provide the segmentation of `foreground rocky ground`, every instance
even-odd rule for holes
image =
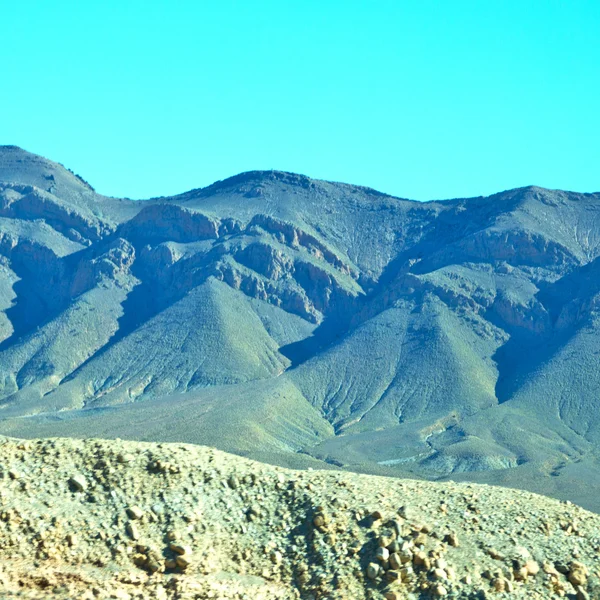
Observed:
[[[0,582],[2,598],[178,598],[327,599],[480,598],[600,598],[600,517],[576,506],[524,492],[479,485],[419,482],[337,472],[293,471],[261,464],[203,447],[189,445],[137,443],[118,441],[49,439],[29,441],[2,438],[0,449]]]

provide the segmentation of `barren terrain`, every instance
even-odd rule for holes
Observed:
[[[0,446],[0,577],[3,598],[139,598],[337,599],[472,598],[600,598],[600,517],[574,505],[525,492],[474,484],[433,483],[328,471],[298,471],[270,466],[195,445],[138,443],[119,441],[50,439],[26,441],[4,437]]]

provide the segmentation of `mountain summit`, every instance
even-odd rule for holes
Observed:
[[[422,203],[391,197],[374,190],[277,171],[252,171],[173,197],[136,201],[103,197],[78,176],[58,164],[11,146],[2,146],[0,154],[0,431],[10,435],[98,436],[201,443],[287,466],[317,465],[378,473],[493,482],[572,499],[599,511],[600,453],[600,335],[600,196],[527,187],[484,197]]]

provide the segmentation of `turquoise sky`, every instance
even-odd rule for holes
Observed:
[[[600,191],[600,0],[572,0],[316,1],[102,1],[20,0],[0,3],[0,143],[15,144],[58,161],[82,175],[102,193],[136,198],[171,194],[207,184],[245,170],[274,168],[374,187],[399,196],[422,199],[480,195],[529,184],[582,191]]]

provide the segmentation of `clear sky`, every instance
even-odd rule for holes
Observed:
[[[273,168],[303,173],[313,177],[367,185],[405,198],[426,199],[481,195],[528,184],[590,192],[600,190],[600,0],[581,0],[338,0],[213,1],[205,0],[0,1],[0,143],[15,144],[65,164],[88,180],[100,193],[137,198],[181,192],[247,170]]]

